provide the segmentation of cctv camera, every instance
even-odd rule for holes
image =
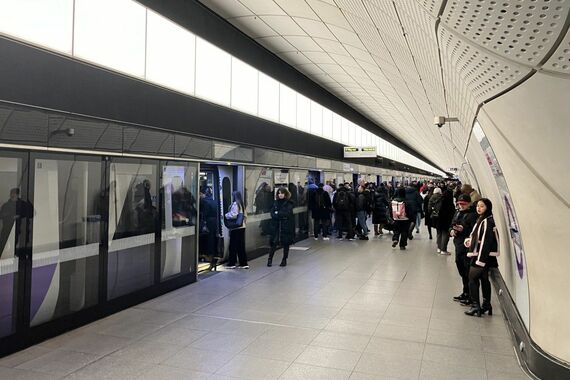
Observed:
[[[444,125],[446,120],[445,116],[436,116],[434,119],[434,125],[435,125],[439,128],[440,128]]]
[[[74,136],[75,132],[75,129],[73,128],[69,128],[65,130],[66,134],[70,137]]]

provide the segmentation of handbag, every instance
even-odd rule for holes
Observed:
[[[239,228],[243,226],[244,217],[244,213],[240,212],[235,219],[229,219],[225,217],[224,218],[224,225],[230,230]]]

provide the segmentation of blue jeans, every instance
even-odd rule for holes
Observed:
[[[367,220],[367,216],[366,211],[357,211],[357,216],[358,222],[362,230],[363,235],[367,236],[369,231],[368,229],[366,221]]]

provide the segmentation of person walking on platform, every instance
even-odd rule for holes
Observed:
[[[453,242],[455,247],[455,263],[463,285],[462,292],[459,296],[453,297],[453,301],[468,303],[470,299],[469,294],[469,281],[468,277],[469,271],[470,261],[467,255],[468,250],[463,243],[472,230],[477,220],[477,215],[474,209],[470,205],[471,201],[469,196],[465,194],[461,194],[457,200],[458,207],[451,224],[450,234],[453,238]]]
[[[364,185],[359,185],[358,190],[356,201],[356,213],[358,224],[360,228],[360,240],[369,240],[368,236],[367,217],[370,210],[369,195],[370,191],[363,186]]]
[[[408,207],[406,211],[407,216],[410,221],[408,236],[410,240],[413,240],[413,231],[416,225],[417,215],[418,213],[422,213],[423,200],[420,195],[415,183],[410,185],[405,188],[405,196],[406,204]]]
[[[355,200],[352,192],[346,186],[340,185],[333,199],[333,206],[335,211],[338,233],[337,238],[342,239],[343,230],[347,230],[346,240],[354,240],[353,219],[353,211],[355,207]]]
[[[437,236],[438,252],[442,255],[451,255],[447,250],[449,239],[449,231],[455,210],[452,191],[446,188],[442,191],[441,206],[438,215],[437,222],[434,224],[437,231]]]
[[[428,231],[430,241],[431,240],[433,239],[432,232],[432,228],[433,226],[431,220],[431,210],[429,206],[430,199],[433,195],[434,189],[433,185],[430,183],[428,186],[427,191],[426,189],[427,193],[425,196],[423,200],[423,206],[425,222],[424,222],[427,229]]]
[[[232,203],[229,210],[224,216],[227,220],[237,224],[234,228],[230,228],[229,258],[227,268],[231,269],[236,268],[236,263],[239,259],[239,269],[249,269],[245,247],[245,231],[246,225],[245,208],[241,192],[235,190],[232,194]]]
[[[270,252],[268,258],[267,266],[272,267],[273,258],[278,246],[283,246],[283,256],[280,266],[286,266],[290,246],[294,240],[294,232],[295,224],[293,211],[294,205],[291,199],[291,195],[287,188],[283,187],[280,187],[277,192],[276,199],[270,212],[272,220],[272,232],[270,240]]]
[[[468,275],[470,295],[472,306],[470,310],[464,313],[471,316],[477,315],[479,317],[486,312],[492,316],[491,295],[491,285],[489,279],[489,269],[498,267],[497,257],[499,254],[499,240],[492,212],[492,202],[488,199],[482,198],[477,202],[476,211],[479,216],[471,234],[464,243],[468,248],[467,258],[470,257],[470,266]],[[483,296],[483,304],[480,303],[479,292],[479,285],[481,284]]]
[[[410,220],[407,214],[408,203],[406,200],[406,190],[403,188],[398,188],[394,198],[391,203],[392,217],[394,221],[394,230],[392,247],[395,248],[399,242],[400,250],[405,250],[406,248],[410,224]]]
[[[372,220],[374,227],[374,232],[375,236],[381,235],[383,234],[382,230],[384,226],[388,223],[388,208],[390,205],[387,198],[387,193],[385,188],[382,184],[376,188],[373,196],[372,215]]]
[[[312,214],[314,221],[314,239],[317,240],[319,235],[319,232],[322,231],[323,240],[329,240],[329,231],[331,219],[331,214],[332,204],[330,196],[328,192],[324,190],[324,186],[321,182],[316,190],[315,199],[315,206],[313,210]]]

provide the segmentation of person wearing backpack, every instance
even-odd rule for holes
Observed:
[[[407,245],[408,236],[410,224],[410,220],[407,215],[406,210],[408,205],[406,201],[406,192],[404,188],[398,188],[394,198],[391,203],[392,217],[394,221],[394,230],[392,247],[395,248],[399,242],[400,250],[405,250]]]
[[[437,187],[433,189],[433,193],[430,198],[428,204],[430,223],[431,226],[436,228],[437,232],[437,227],[439,220],[439,215],[442,205],[443,198],[441,187]],[[440,243],[441,236],[437,235],[436,239],[438,248],[437,252],[439,253],[441,252]]]
[[[330,214],[332,206],[331,199],[329,195],[324,189],[324,185],[320,183],[316,191],[315,196],[315,206],[312,212],[312,216],[314,220],[314,239],[318,240],[319,233],[322,229],[322,234],[323,240],[329,240],[329,229],[331,216]]]
[[[354,235],[352,219],[354,204],[354,199],[352,193],[345,186],[339,185],[339,187],[333,198],[333,208],[334,206],[338,230],[337,238],[342,239],[342,231],[347,230],[346,240],[354,240]]]

